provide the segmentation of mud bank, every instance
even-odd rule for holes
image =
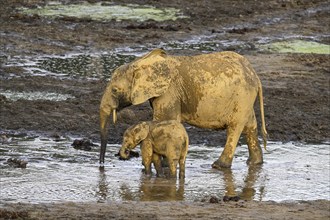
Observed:
[[[107,203],[68,203],[46,204],[6,204],[4,208],[0,208],[0,218],[7,219],[13,218],[24,219],[57,219],[61,218],[72,219],[220,219],[312,219],[329,219],[329,201],[299,202],[294,203],[288,202],[279,204],[272,202],[230,202],[226,203],[221,200],[219,203],[211,204],[209,202],[203,203],[169,202],[130,202],[106,204]]]

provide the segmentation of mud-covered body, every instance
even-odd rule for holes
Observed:
[[[230,167],[232,162],[237,143],[241,133],[245,133],[247,137],[247,142],[249,149],[249,163],[258,164],[263,163],[263,158],[257,135],[257,123],[253,106],[257,96],[259,96],[264,144],[266,144],[266,133],[263,108],[262,86],[258,77],[248,61],[242,56],[233,52],[223,52],[193,56],[169,56],[162,50],[157,49],[129,64],[122,66],[116,70],[103,96],[100,107],[101,127],[101,146],[100,163],[104,162],[104,151],[107,139],[106,124],[112,111],[116,121],[116,111],[130,104],[137,105],[149,100],[153,109],[153,120],[157,121],[170,120],[176,120],[180,122],[185,122],[198,127],[213,129],[227,129],[227,141],[223,152],[218,160],[212,166],[216,168],[223,167]]]
[[[168,162],[170,170],[170,174],[172,177],[176,177],[177,164],[179,164],[179,177],[184,179],[185,171],[185,161],[188,149],[189,141],[188,135],[183,125],[179,122],[175,120],[168,120],[170,121],[150,122],[142,122],[127,129],[124,134],[122,146],[120,150],[120,156],[123,158],[127,158],[130,150],[135,148],[137,145],[141,144],[141,148],[142,162],[145,167],[146,174],[151,174],[151,165],[153,162],[158,175],[162,175],[162,170],[161,159],[163,155],[166,158]]]

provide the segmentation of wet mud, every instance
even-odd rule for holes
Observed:
[[[125,60],[100,71],[104,74],[93,81],[76,75],[66,78],[42,76],[27,74],[24,66],[6,65],[14,57],[64,56],[71,53],[89,54],[113,51],[117,48],[142,48],[140,54],[158,46],[168,46],[170,54],[187,55],[226,49],[239,52],[247,57],[255,68],[263,84],[266,122],[270,140],[281,141],[293,141],[320,142],[329,141],[328,110],[329,87],[328,83],[329,65],[329,54],[315,54],[258,52],[253,45],[258,41],[274,38],[285,39],[285,37],[315,38],[318,42],[328,44],[329,40],[327,24],[329,19],[326,1],[273,1],[257,4],[250,2],[233,3],[229,1],[222,4],[210,1],[205,5],[196,2],[187,7],[170,1],[146,2],[159,7],[174,7],[180,9],[188,18],[158,22],[150,20],[143,22],[130,20],[103,22],[89,21],[79,18],[72,21],[61,18],[50,18],[21,13],[17,8],[25,7],[29,8],[42,7],[45,3],[36,1],[9,1],[1,9],[1,44],[3,49],[1,53],[1,91],[24,92],[44,92],[62,94],[72,98],[56,101],[23,99],[14,101],[1,95],[1,130],[34,131],[65,134],[72,133],[98,141],[98,107],[102,94],[113,68],[132,59]],[[125,110],[120,114],[119,123],[111,127],[109,143],[119,143],[123,131],[130,125],[142,120],[151,120],[151,109],[147,103],[140,106],[135,106]],[[193,128],[189,128],[191,143],[207,143],[213,145],[224,145],[225,133]],[[181,45],[197,36],[212,36],[211,42],[222,42],[234,39],[245,44],[251,44],[249,48],[241,43],[226,45],[222,43],[205,44],[191,43],[192,47]],[[40,68],[52,71],[44,60]],[[97,71],[97,66],[89,69],[84,67],[88,72]],[[177,27],[174,31],[163,26],[172,25]],[[61,73],[76,72],[71,69],[67,69]],[[173,42],[181,43],[173,48]],[[139,27],[149,22],[149,26]],[[117,3],[124,4],[125,0]]]
[[[329,23],[330,25],[329,2],[324,0],[264,1],[220,1],[213,0],[188,2],[180,1],[143,1],[143,5],[151,5],[157,8],[176,8],[185,16],[174,20],[155,21],[151,19],[142,21],[129,19],[100,21],[89,18],[69,16],[45,17],[36,13],[22,13],[21,8],[34,9],[45,6],[47,1],[4,0],[0,9],[0,106],[0,130],[3,144],[8,139],[18,136],[45,136],[52,139],[73,136],[99,143],[99,118],[98,113],[101,96],[114,68],[160,46],[173,55],[191,55],[226,50],[236,51],[248,58],[262,81],[264,92],[265,118],[270,140],[285,142],[294,141],[312,143],[322,143],[329,142],[329,88],[330,56],[326,47],[330,44]],[[152,112],[148,102],[138,106],[132,106],[119,112],[117,125],[110,125],[109,144],[120,144],[125,129],[142,120],[151,120]],[[223,147],[226,137],[225,132],[200,129],[186,125],[191,144]],[[292,218],[309,219],[308,210],[314,210],[314,216],[326,218],[330,216],[328,211],[329,201],[316,205],[303,203],[305,211],[300,211],[299,205],[283,205]],[[252,208],[247,214],[252,218],[257,213],[266,213],[265,218],[281,219],[282,215],[274,215],[270,210],[281,210],[282,205],[251,203],[245,206]],[[32,207],[13,205],[6,210],[0,209],[0,218],[28,216],[36,217]],[[319,43],[316,48],[321,45],[321,49],[293,49],[286,51],[279,51],[277,42],[281,43],[290,41],[299,42],[298,48],[302,42]],[[191,219],[203,216],[218,217],[210,214],[199,215],[193,211],[194,206],[179,203],[179,207],[190,207]],[[131,1],[121,0],[110,2],[115,5],[141,4],[141,1]],[[67,215],[79,216],[80,204],[74,204]],[[209,209],[217,212],[234,209],[231,204]],[[129,209],[127,204],[122,206],[121,218],[128,218],[125,214]],[[51,213],[59,213],[66,205],[51,208]],[[80,1],[58,1],[64,4],[79,4]],[[258,121],[260,121],[258,102],[255,106]],[[240,141],[240,145],[245,145],[244,136]],[[143,217],[152,216],[144,211]],[[156,202],[146,208],[158,206]],[[181,216],[178,210],[173,216]],[[45,214],[39,219],[51,217]],[[40,211],[46,207],[37,207]],[[86,1],[92,4],[97,1]],[[98,208],[90,208],[96,212]],[[96,213],[93,217],[98,218]]]

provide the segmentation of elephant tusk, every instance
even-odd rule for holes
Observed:
[[[113,109],[113,123],[115,124],[117,120],[117,116],[116,109]]]

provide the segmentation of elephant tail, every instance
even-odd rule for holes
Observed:
[[[263,95],[262,86],[260,81],[259,79],[258,92],[260,108],[261,117],[262,125],[262,130],[263,142],[264,148],[267,152],[266,144],[267,146],[267,140],[268,134],[266,130],[264,114],[264,108],[263,99]]]

